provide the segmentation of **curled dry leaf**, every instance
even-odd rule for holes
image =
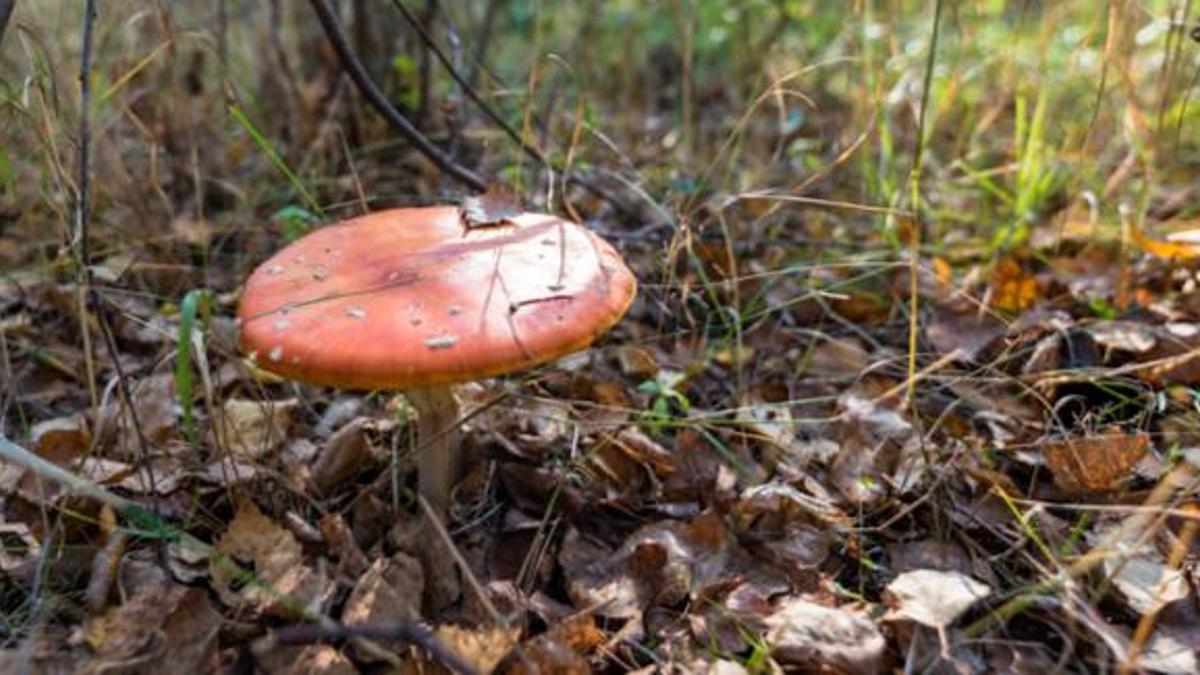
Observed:
[[[987,585],[959,572],[928,569],[908,571],[900,575],[887,586],[884,596],[891,608],[888,618],[895,619],[911,620],[923,625],[935,628],[945,628],[951,624],[977,601],[990,594],[991,588]]]
[[[811,672],[830,671],[865,675],[880,672],[885,644],[884,637],[874,623],[847,610],[822,606],[802,599],[791,598],[780,604],[773,615],[766,618],[767,631],[764,640],[774,658],[782,664],[798,667]]]
[[[1074,438],[1046,444],[1043,449],[1044,457],[1057,486],[1069,495],[1116,491],[1132,475],[1135,464],[1144,457],[1150,446],[1150,438],[1145,434],[1126,434],[1115,430],[1103,435]]]
[[[424,583],[424,574],[418,561],[414,558],[402,553],[398,553],[390,558],[380,558],[358,579],[342,613],[342,623],[350,626],[368,623],[395,623],[419,619]]]
[[[322,493],[326,493],[357,472],[369,466],[378,453],[370,433],[375,421],[365,417],[359,417],[344,426],[330,436],[321,449],[311,469],[313,482]]]
[[[225,449],[235,457],[244,460],[260,460],[271,454],[286,440],[292,413],[299,403],[296,398],[278,401],[259,401],[243,399],[229,399],[224,402],[221,412],[222,418],[212,426],[218,438],[218,447]]]
[[[209,564],[212,580],[222,601],[231,607],[256,609],[265,613],[286,618],[294,618],[310,610],[322,608],[334,589],[323,574],[304,564],[301,547],[292,534],[260,512],[253,503],[246,502],[238,510],[228,528],[217,541],[215,548],[220,555],[212,557]]]

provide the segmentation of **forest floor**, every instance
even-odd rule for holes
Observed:
[[[712,672],[1200,672],[1200,518],[1200,181],[1197,20],[1192,2],[669,2],[407,4],[452,65],[513,133],[480,111],[391,2],[336,3],[353,50],[390,101],[459,166],[520,193],[531,209],[569,216],[613,244],[639,278],[639,293],[626,317],[587,351],[526,372],[458,387],[468,464],[444,524],[459,560],[435,566],[416,496],[414,412],[401,393],[340,391],[285,381],[258,368],[239,349],[236,315],[244,279],[276,250],[323,224],[388,207],[458,202],[476,192],[416,150],[361,97],[307,3],[104,3],[94,23],[86,103],[82,104],[83,2],[21,1],[0,34],[0,665],[0,672]]]

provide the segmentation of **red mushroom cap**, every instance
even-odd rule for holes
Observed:
[[[525,214],[499,225],[467,228],[456,206],[387,210],[320,228],[280,251],[256,269],[246,284],[239,313],[242,347],[261,367],[291,379],[344,388],[397,389],[443,385],[493,376],[539,364],[584,348],[621,318],[636,293],[636,279],[610,244],[576,224],[550,215]]]

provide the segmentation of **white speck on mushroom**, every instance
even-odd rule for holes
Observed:
[[[284,272],[284,267],[280,265],[271,265],[266,270],[267,274],[272,276],[280,274]]]
[[[448,308],[447,313],[451,316],[456,316],[462,313],[462,308],[457,306],[452,306]]]
[[[318,266],[313,269],[312,275],[313,279],[317,281],[321,281],[325,280],[328,276],[328,272],[324,266]]]
[[[443,335],[427,339],[424,344],[430,349],[437,350],[451,347],[458,342],[458,337],[451,335]]]
[[[278,345],[273,347],[268,354],[268,358],[273,362],[280,362],[283,357],[283,347]]]
[[[277,332],[281,332],[292,326],[291,322],[286,319],[280,319],[275,322],[272,327]]]
[[[344,310],[347,316],[353,319],[363,319],[367,316],[367,312],[362,308],[355,306],[349,306]]]

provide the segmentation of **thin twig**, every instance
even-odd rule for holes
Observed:
[[[65,487],[73,493],[87,497],[121,512],[128,511],[136,507],[134,503],[116,495],[94,483],[71,472],[12,442],[0,433],[0,456],[5,462],[20,466],[43,478],[47,479]]]
[[[220,72],[220,84],[221,96],[223,97],[227,87],[228,79],[228,23],[227,0],[218,0],[217,7],[217,31],[218,53]],[[223,110],[227,111],[227,106],[223,106]]]
[[[79,75],[80,83],[80,120],[78,154],[78,172],[76,227],[74,241],[77,258],[81,324],[88,364],[88,382],[93,391],[93,406],[97,405],[91,361],[90,335],[88,316],[93,310],[108,355],[115,369],[124,404],[128,411],[137,437],[140,457],[145,467],[154,513],[158,513],[156,483],[147,443],[113,336],[100,308],[99,297],[93,283],[92,259],[90,243],[90,115],[91,99],[90,76],[94,23],[96,16],[95,0],[86,0],[82,49]]]
[[[417,130],[407,118],[396,109],[372,80],[362,64],[353,53],[333,11],[326,0],[310,0],[311,5],[342,65],[366,100],[407,140],[442,170],[463,184],[475,190],[484,191],[488,183],[474,172],[460,165]]]
[[[479,39],[473,54],[471,68],[468,80],[473,88],[478,83],[480,74],[486,70],[484,63],[493,33],[493,26],[497,17],[501,12],[505,0],[489,0],[485,13],[478,31]]]
[[[92,406],[95,410],[98,405],[95,370],[91,339],[88,308],[91,284],[91,257],[89,231],[90,205],[90,109],[91,105],[90,78],[93,27],[96,11],[94,0],[86,0],[79,76],[80,88],[80,112],[77,169],[75,228],[72,234],[71,248],[76,254],[77,303],[87,385]]]
[[[418,124],[423,125],[428,122],[433,98],[432,75],[432,61],[430,57],[431,50],[422,50],[419,66],[419,99],[415,116]],[[422,18],[418,25],[432,25],[439,13],[440,6],[437,0],[426,0]]]
[[[383,642],[394,642],[419,646],[437,661],[452,671],[465,675],[470,675],[479,672],[461,657],[441,643],[429,629],[415,622],[400,622],[385,624],[364,624],[348,626],[330,622],[326,624],[299,624],[281,627],[273,633],[278,641],[285,644],[307,644],[330,640],[344,640],[358,637]]]
[[[551,161],[537,148],[526,140],[525,136],[512,127],[494,108],[487,103],[471,83],[459,72],[450,59],[433,39],[419,19],[399,0],[392,0],[392,4],[404,17],[430,52],[435,56],[455,82],[473,103],[515,143],[519,146],[528,157],[540,165],[566,176],[567,182],[577,185],[602,200],[612,205],[628,216],[635,216],[636,212],[627,205],[615,198],[612,194],[585,178],[568,173],[565,168]]]
[[[535,161],[543,165],[549,164],[538,150],[527,143],[516,130],[487,103],[470,83],[459,73],[450,60],[428,33],[420,20],[399,0],[393,0],[393,5],[401,13],[427,49],[435,56],[455,82],[479,109],[508,136],[515,142]]]

